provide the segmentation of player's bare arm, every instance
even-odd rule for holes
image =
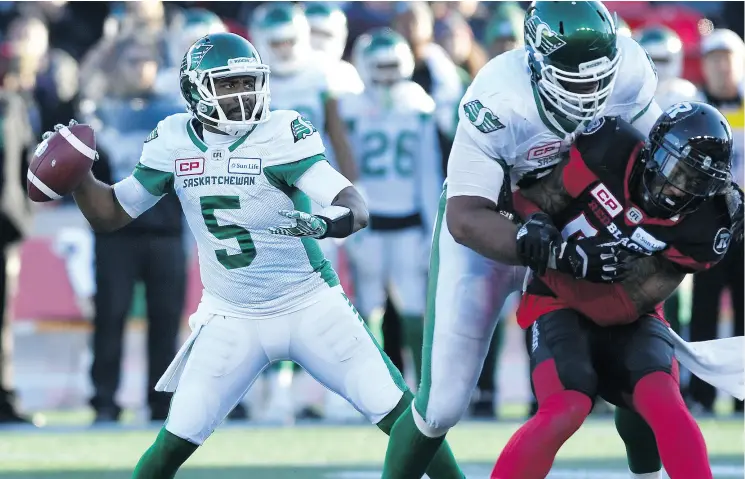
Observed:
[[[333,98],[328,98],[325,103],[326,128],[340,172],[348,179],[353,182],[357,180],[358,174],[357,166],[354,160],[351,148],[349,144],[347,130],[345,125],[339,113],[337,100]]]
[[[566,190],[564,186],[563,175],[564,168],[569,160],[564,160],[555,167],[550,174],[529,187],[521,189],[522,196],[534,203],[539,208],[544,212],[550,216],[555,214],[565,209],[573,199]]]
[[[113,187],[96,179],[91,171],[81,184],[73,193],[73,198],[81,211],[95,232],[109,232],[117,230],[129,224],[133,219],[124,210],[115,196]]]
[[[639,315],[653,310],[655,306],[669,297],[681,283],[685,276],[674,264],[663,256],[658,254],[637,260],[629,264],[629,276],[621,284]]]
[[[447,200],[446,216],[448,228],[455,241],[471,249],[488,258],[505,264],[518,265],[524,264],[518,255],[515,239],[518,227],[507,218],[499,213],[496,204],[487,198],[475,196],[455,196]]]

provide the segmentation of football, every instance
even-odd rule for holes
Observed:
[[[28,197],[35,202],[45,202],[59,199],[68,194],[78,187],[89,171],[97,156],[96,151],[95,133],[90,126],[83,124],[62,127],[37,146],[27,174]]]

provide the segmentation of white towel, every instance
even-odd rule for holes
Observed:
[[[674,341],[675,355],[681,365],[685,367],[702,380],[716,387],[741,400],[745,398],[745,337],[735,337],[706,341],[688,343],[670,329]]]
[[[189,325],[192,330],[190,335],[181,347],[168,367],[155,386],[155,391],[168,392],[175,392],[177,386],[186,364],[192,347],[198,336],[202,328],[210,322],[214,315],[205,313],[198,310],[189,317]]]

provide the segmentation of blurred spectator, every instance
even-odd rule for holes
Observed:
[[[56,123],[65,123],[74,116],[76,98],[78,91],[78,66],[76,60],[66,52],[56,48],[50,49],[47,26],[36,17],[19,17],[10,23],[7,41],[10,55],[17,60],[17,70],[14,75],[5,80],[12,82],[8,86],[21,93],[29,104],[32,127],[37,135],[44,131],[51,131]],[[44,105],[37,109],[36,105]]]
[[[435,101],[437,119],[444,165],[449,155],[456,124],[456,109],[464,91],[456,66],[445,50],[433,41],[434,18],[431,10],[425,2],[402,2],[397,4],[397,13],[393,20],[393,28],[407,40],[414,54],[415,68],[412,80],[421,86]]]
[[[121,409],[115,399],[120,380],[123,334],[135,283],[143,280],[146,290],[147,317],[149,321],[148,338],[148,402],[151,420],[165,420],[170,400],[168,395],[154,391],[154,386],[176,353],[177,336],[184,302],[186,281],[186,257],[183,240],[182,217],[178,198],[169,194],[154,207],[117,232],[95,235],[96,284],[92,366],[91,378],[96,393],[90,402],[96,412],[95,422],[118,421]],[[89,100],[82,105],[83,116],[97,130],[97,148],[101,157],[94,165],[94,173],[99,180],[112,184],[131,173],[139,157],[143,142],[161,118],[183,110],[182,104],[170,96],[156,95],[153,90],[158,69],[159,56],[151,44],[126,39],[118,41],[113,50],[118,53],[114,70],[104,73],[109,85],[107,97],[94,102]]]
[[[10,257],[17,254],[15,247],[29,230],[31,225],[31,205],[25,193],[27,162],[33,148],[34,138],[22,98],[11,92],[0,90],[0,144],[2,156],[0,160],[0,423],[20,423],[29,421],[16,412],[12,392],[8,388],[11,351],[7,351],[5,347],[12,344],[12,333],[6,329],[6,310],[9,286],[8,263]]]
[[[485,46],[490,57],[494,58],[502,53],[524,45],[523,30],[523,22],[525,13],[523,9],[513,2],[505,2],[498,7],[493,13],[486,27],[485,38]]]
[[[118,82],[108,82],[108,75],[120,66],[121,45],[132,43],[148,48],[153,52],[155,61],[159,65],[164,65],[168,63],[167,35],[165,13],[162,2],[149,0],[134,2],[127,2],[120,9],[112,11],[104,36],[85,56],[81,62],[80,69],[80,89],[82,97],[95,100],[102,98],[110,93],[108,89]]]
[[[102,35],[103,22],[109,10],[110,2],[71,2],[56,0],[34,2],[17,2],[18,10],[22,16],[35,17],[44,22],[48,29],[49,43],[53,48],[61,50],[65,52],[75,59],[79,59],[98,39]]]
[[[744,139],[743,108],[743,69],[745,65],[745,44],[739,36],[730,30],[717,29],[702,39],[701,48],[704,83],[703,91],[708,102],[715,106],[726,116],[732,127],[735,147],[732,172],[736,182],[743,185],[743,143]],[[745,261],[742,244],[731,244],[725,257],[717,266],[694,276],[690,332],[691,342],[716,339],[722,290],[729,289],[734,316],[734,336],[742,336],[745,325]],[[690,401],[703,411],[712,412],[716,395],[715,388],[694,376],[690,383]],[[743,412],[743,401],[735,401],[735,411]]]
[[[451,12],[444,18],[435,22],[435,40],[446,52],[456,65],[463,84],[463,90],[465,90],[477,73],[487,63],[487,57],[483,48],[476,42],[471,28],[462,16],[456,12]]]

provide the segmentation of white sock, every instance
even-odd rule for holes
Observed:
[[[656,472],[640,474],[636,474],[632,472],[630,474],[630,478],[633,479],[660,479],[662,478],[661,471],[656,471]]]

